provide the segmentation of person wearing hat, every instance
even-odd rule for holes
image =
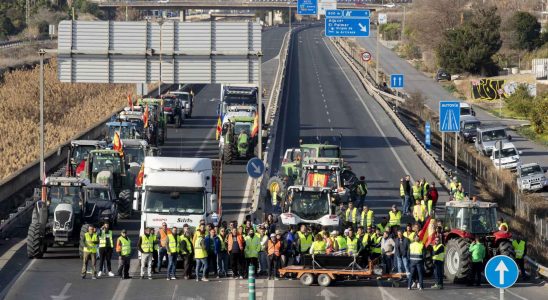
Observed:
[[[365,176],[361,176],[358,182],[357,186],[358,202],[356,206],[359,208],[363,207],[363,206],[365,202],[365,198],[368,192],[367,184],[365,181]]]
[[[127,236],[127,232],[125,228],[121,232],[121,236],[117,239],[116,246],[116,251],[119,255],[119,262],[118,275],[123,279],[127,279],[131,278],[129,275],[130,264],[131,252],[131,244],[130,240]]]
[[[270,239],[267,243],[267,252],[268,256],[267,265],[267,271],[268,279],[270,280],[273,278],[278,281],[277,271],[280,267],[280,260],[282,249],[282,245],[281,241],[275,233],[270,234]],[[274,271],[271,269],[274,268]]]

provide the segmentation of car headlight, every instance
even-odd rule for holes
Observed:
[[[466,137],[470,136],[470,133],[466,132],[464,134],[465,138]]]
[[[72,229],[72,225],[70,221],[69,221],[65,223],[65,229],[69,230]]]

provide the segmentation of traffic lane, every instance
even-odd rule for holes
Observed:
[[[263,62],[265,62],[277,56],[278,56],[285,34],[288,32],[288,27],[273,27],[273,28],[263,31],[262,38],[262,42]]]
[[[439,84],[416,69],[404,59],[398,57],[396,53],[380,44],[378,49],[382,51],[380,67],[388,74],[405,74],[405,90],[408,92],[419,92],[427,97],[427,104],[432,110],[437,111],[439,101],[455,99],[450,93],[449,93]],[[548,167],[548,149],[525,138],[512,131],[514,137],[513,141],[518,149],[524,151],[523,163],[529,163],[536,162],[544,167]],[[523,123],[517,120],[499,119],[492,115],[481,109],[476,108],[476,117],[486,125],[493,126],[499,126],[518,125]],[[359,44],[372,54],[374,59],[376,59],[376,36],[374,30],[370,38],[357,38]]]

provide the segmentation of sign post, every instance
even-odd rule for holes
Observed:
[[[325,33],[326,37],[369,37],[370,31],[370,10],[326,10],[325,29]]]
[[[504,290],[514,285],[517,280],[519,274],[519,270],[517,265],[515,261],[511,258],[507,256],[503,255],[498,255],[491,258],[487,263],[484,270],[485,276],[489,284],[496,288],[500,291],[499,296],[501,300],[505,299],[504,298]]]
[[[431,129],[430,122],[426,122],[425,125],[425,143],[426,149],[430,150],[431,146]]]
[[[383,13],[379,13],[381,14],[378,14],[376,38],[376,54],[377,58],[376,63],[376,80],[378,85],[379,83],[379,78],[380,58],[379,44],[380,32],[379,34],[380,25],[388,23],[387,22],[387,15]]]
[[[439,129],[442,134],[442,162],[444,159],[444,145],[445,141],[444,134],[446,132],[455,132],[455,168],[457,168],[457,158],[458,153],[457,142],[458,133],[460,130],[460,102],[456,101],[439,101],[439,112],[440,120]]]

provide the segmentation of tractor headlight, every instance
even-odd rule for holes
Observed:
[[[57,221],[55,221],[54,224],[54,228],[56,229],[60,229],[60,223]]]

